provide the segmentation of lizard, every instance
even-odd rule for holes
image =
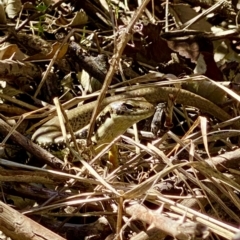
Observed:
[[[109,103],[100,113],[97,117],[95,124],[94,134],[92,136],[91,140],[94,146],[94,153],[99,152],[104,144],[109,143],[114,139],[125,132],[127,128],[131,126],[135,123],[143,119],[150,117],[155,112],[155,107],[143,98],[138,97],[133,99],[129,98],[115,101]],[[59,125],[55,125],[54,121],[50,121],[44,124],[44,128],[46,127],[47,133],[44,137],[42,134],[42,132],[37,130],[34,134],[32,138],[38,143],[43,146],[50,147],[56,145],[64,145],[64,140],[61,133],[61,129],[58,129]],[[86,116],[82,115],[83,119],[82,120],[80,115],[77,121],[76,120],[77,125],[72,125],[76,138],[83,138],[85,134],[85,131],[88,126],[82,129],[85,125]],[[69,121],[73,124],[71,117],[67,116],[69,117]],[[47,136],[47,140],[51,141],[44,141],[46,135]],[[82,121],[82,125],[78,123]],[[82,131],[75,131],[80,129]],[[46,125],[50,127],[49,129]]]
[[[145,87],[123,93],[105,98],[101,104],[101,109],[102,109],[109,104],[119,100],[124,101],[124,99],[140,97],[144,97],[146,101],[152,104],[156,104],[160,102],[164,102],[168,99],[169,93],[176,97],[175,102],[183,105],[195,107],[199,109],[203,112],[209,114],[214,117],[222,121],[225,121],[231,119],[231,116],[218,106],[210,101],[198,95],[183,89],[179,89],[171,87],[159,87]],[[57,115],[41,126],[32,136],[32,140],[43,146],[53,143],[57,143],[62,141],[62,135],[59,122]],[[72,126],[74,132],[85,126],[89,123],[93,110],[96,105],[96,101],[95,101],[79,106],[68,111],[67,114],[69,121]],[[121,129],[121,132],[124,133],[127,127],[122,123],[128,120],[122,119],[119,123],[120,124],[113,126],[117,129]],[[233,127],[240,129],[240,121],[233,123]],[[107,131],[107,127],[103,122],[102,126],[101,131]],[[142,119],[142,115],[139,119],[135,119],[132,121],[130,126],[134,123],[139,121]],[[134,111],[131,114],[129,113],[128,119],[133,119],[131,115]],[[139,107],[141,104],[139,101]]]

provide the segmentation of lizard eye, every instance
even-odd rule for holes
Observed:
[[[133,107],[133,105],[126,103],[122,103],[124,104],[121,104],[119,108],[116,110],[116,114],[119,115],[123,115],[128,113],[132,111]]]
[[[123,107],[127,109],[132,110],[133,109],[133,105],[126,103],[122,104]]]

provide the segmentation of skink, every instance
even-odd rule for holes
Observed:
[[[124,99],[129,98],[143,97],[149,102],[153,104],[166,101],[168,99],[169,93],[176,97],[176,103],[183,104],[187,106],[192,106],[197,108],[201,110],[201,112],[207,113],[213,116],[222,121],[230,120],[231,116],[222,109],[213,103],[208,100],[186,90],[169,87],[147,87],[134,90],[121,94],[105,98],[101,105],[102,109],[107,105],[113,102]],[[33,134],[32,139],[36,142],[42,145],[54,143],[58,142],[58,139],[61,139],[61,132],[58,117],[54,117],[54,118],[47,122],[43,125]],[[89,123],[91,116],[93,110],[96,104],[96,101],[91,102],[83,105],[70,110],[66,113],[71,124],[74,132],[85,126]],[[240,122],[235,122],[233,126],[238,129],[240,129]],[[137,122],[135,119],[133,122]],[[120,127],[116,125],[116,128]],[[106,132],[108,130],[105,128]],[[131,118],[131,114],[129,117]]]
[[[99,151],[103,145],[109,143],[118,136],[122,134],[131,126],[135,123],[143,119],[150,117],[155,112],[155,107],[143,98],[138,97],[133,99],[125,99],[112,102],[107,105],[101,112],[97,117],[95,124],[94,131],[91,139],[94,146],[95,152]],[[58,123],[51,120],[45,124],[40,128],[47,132],[46,134],[42,134],[42,131],[37,130],[33,135],[32,139],[42,146],[51,147],[51,145],[60,145],[64,142]],[[77,137],[79,133],[75,131],[78,130],[85,126],[85,122],[86,118],[82,115],[84,118],[82,119],[80,114],[78,117],[79,121],[76,120],[77,126],[72,122],[72,118],[68,116],[71,123]],[[82,134],[80,134],[80,135],[82,139]],[[84,106],[83,109],[86,110]]]

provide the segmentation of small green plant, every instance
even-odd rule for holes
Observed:
[[[44,29],[44,28],[42,24],[43,23],[45,19],[45,15],[44,15],[47,9],[48,7],[44,2],[40,2],[36,7],[36,10],[41,13],[44,14],[41,16],[40,16],[35,28],[36,31],[37,29],[38,35],[38,36],[43,35]]]
[[[36,7],[36,10],[40,12],[45,13],[45,11],[46,11],[48,7],[44,2],[40,2]]]

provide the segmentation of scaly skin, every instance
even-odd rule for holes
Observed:
[[[139,97],[132,99],[125,99],[112,102],[107,105],[96,118],[94,133],[91,139],[94,145],[95,150],[100,147],[104,144],[109,143],[117,137],[125,132],[127,128],[131,127],[134,123],[138,122],[143,119],[150,117],[155,112],[155,107],[144,99]],[[45,124],[44,125],[44,130],[46,130],[48,134],[43,135],[37,130],[33,136],[33,140],[43,146],[50,147],[51,144],[57,144],[61,145],[64,140],[60,131],[54,131],[58,127],[52,120]],[[83,122],[83,125],[72,125],[75,132],[85,126]],[[79,115],[79,121],[76,120],[76,122],[83,121]],[[69,121],[73,124],[71,117],[70,116]],[[50,134],[49,130],[52,130]]]
[[[130,127],[135,123],[141,120],[149,117],[154,114],[155,108],[153,105],[148,102],[143,98],[137,98],[135,99],[126,99],[112,102],[104,108],[98,116],[95,126],[95,130],[93,135],[91,139],[93,143],[95,150],[99,151],[104,144],[109,143],[117,137],[122,134]]]
[[[145,87],[136,90],[132,90],[128,92],[121,94],[105,98],[101,105],[102,109],[107,105],[115,101],[124,99],[128,98],[143,97],[149,102],[155,104],[162,102],[165,102],[168,98],[169,94],[172,94],[176,98],[175,102],[181,104],[188,106],[192,106],[197,108],[201,110],[201,112],[207,113],[213,116],[222,121],[228,120],[232,117],[219,107],[206,99],[199,96],[186,90],[169,87]],[[55,117],[49,121],[39,128],[33,135],[32,139],[38,143],[43,145],[51,143],[56,142],[55,139],[62,135],[61,132],[58,117]],[[74,132],[87,125],[89,123],[93,110],[96,105],[96,101],[74,108],[67,112],[68,119],[71,124]],[[240,129],[240,122],[236,122],[233,126],[238,129]]]

